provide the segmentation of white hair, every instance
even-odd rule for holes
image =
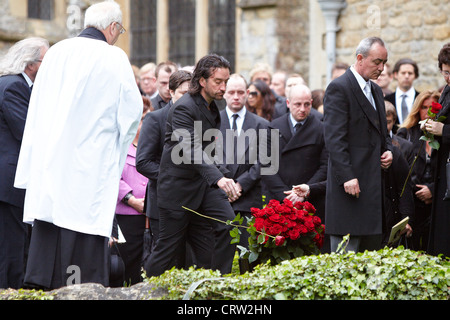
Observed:
[[[23,73],[28,65],[34,63],[38,62],[41,57],[41,49],[49,49],[49,43],[46,39],[34,37],[22,40],[18,42],[11,47],[7,53],[0,62],[0,76],[18,74]]]
[[[110,24],[114,22],[122,23],[122,12],[120,8],[119,4],[113,1],[105,1],[93,5],[88,8],[85,15],[85,22],[84,24],[85,28],[89,27],[93,27],[101,31],[107,29]]]

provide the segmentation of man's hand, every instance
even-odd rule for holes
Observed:
[[[426,185],[422,185],[416,184],[416,187],[420,189],[414,194],[418,197],[417,198],[429,205],[432,201],[432,194],[430,190]]]
[[[424,129],[428,132],[436,136],[442,136],[444,124],[440,122],[434,121],[430,119],[424,123]]]
[[[357,178],[355,178],[344,183],[344,189],[346,193],[351,195],[357,198],[359,198],[360,191],[359,182]]]
[[[393,160],[393,156],[391,151],[387,150],[389,151],[385,151],[381,156],[381,168],[386,170],[387,169],[391,166]]]
[[[221,189],[226,193],[228,197],[230,202],[236,201],[239,197],[240,197],[241,193],[240,189],[234,181],[235,180],[231,179],[223,177],[217,182],[217,186]]]
[[[286,199],[290,200],[294,205],[297,202],[304,202],[304,197],[301,197],[296,194],[293,190],[287,190],[289,191],[284,191],[284,194],[288,195],[286,197]]]

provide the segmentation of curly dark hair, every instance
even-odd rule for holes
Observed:
[[[231,74],[231,66],[229,61],[222,56],[215,54],[210,54],[201,58],[197,63],[193,73],[193,76],[190,83],[189,92],[192,95],[201,93],[202,87],[200,83],[200,79],[203,78],[206,80],[210,78],[217,69],[222,68],[228,68]]]
[[[262,117],[269,121],[271,121],[273,117],[275,110],[276,97],[275,96],[270,88],[264,81],[258,79],[253,82],[249,84],[249,88],[253,84],[257,90],[261,93],[263,100],[262,113]],[[246,108],[251,112],[256,114],[255,108],[250,106],[247,100],[246,104]]]
[[[442,66],[443,64],[448,65],[450,65],[450,43],[448,43],[444,45],[440,51],[438,57],[438,65],[440,70],[442,70]]]

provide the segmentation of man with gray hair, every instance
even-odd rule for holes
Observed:
[[[24,190],[14,188],[14,179],[28,108],[32,87],[43,58],[49,47],[48,41],[41,38],[29,38],[20,41],[13,45],[8,52],[0,62],[0,178],[0,288],[18,288],[22,286],[28,246],[29,229],[27,225],[23,223],[23,208],[25,194]]]
[[[113,1],[104,1],[89,7],[86,13],[85,28],[78,37],[64,40],[53,46],[48,52],[36,80],[31,98],[15,180],[15,187],[26,189],[23,221],[33,225],[29,254],[24,283],[25,287],[51,289],[73,284],[92,282],[109,286],[110,254],[108,243],[111,234],[121,175],[129,147],[136,134],[143,110],[143,102],[128,57],[120,48],[113,46],[125,29],[122,25],[122,13],[118,4]]]
[[[324,117],[325,141],[329,156],[326,195],[326,216],[325,223],[327,232],[330,236],[331,250],[335,252],[344,235],[351,234],[347,250],[352,251],[376,250],[381,248],[381,236],[384,228],[383,223],[383,196],[385,171],[390,167],[393,158],[392,151],[392,143],[387,131],[386,117],[382,89],[371,80],[377,79],[383,70],[388,56],[384,43],[380,38],[372,37],[362,40],[356,51],[356,61],[344,74],[331,82],[326,89],[324,100]]]

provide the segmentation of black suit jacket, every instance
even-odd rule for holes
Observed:
[[[250,212],[251,207],[262,208],[261,172],[261,165],[258,158],[254,163],[249,161],[251,153],[258,155],[258,151],[260,146],[261,141],[266,141],[259,136],[260,130],[265,130],[265,134],[268,134],[267,130],[269,122],[261,117],[247,111],[245,115],[241,131],[241,138],[245,132],[250,132],[247,130],[255,130],[256,135],[247,135],[251,138],[245,139],[245,149],[238,148],[236,161],[230,158],[231,162],[227,163],[227,151],[225,147],[223,150],[224,158],[224,165],[228,173],[225,174],[226,177],[233,179],[241,185],[243,190],[241,197],[236,201],[232,203],[234,211]],[[226,110],[222,110],[220,114],[221,116],[221,124],[220,129],[224,138],[224,147],[227,143],[227,130],[231,130]],[[245,163],[240,164],[244,160],[245,158]]]
[[[289,113],[286,114],[272,121],[268,128],[279,130],[279,157],[280,161],[278,173],[273,175],[263,176],[263,182],[268,191],[268,200],[273,199],[281,201],[287,196],[283,192],[291,190],[293,185],[304,184],[309,184],[311,192],[309,200],[316,208],[318,214],[324,215],[324,199],[326,183],[328,155],[325,145],[323,127],[323,123],[314,116],[310,115],[302,126],[292,135]]]
[[[154,110],[156,110],[163,109],[167,104],[168,103],[164,101],[160,95],[161,94],[157,94],[152,100],[151,98],[151,103]],[[170,101],[169,102],[170,104]]]
[[[378,85],[371,81],[371,90],[376,106],[376,111],[360,87],[350,67],[342,76],[332,81],[326,89],[324,100],[324,110],[325,140],[329,156],[326,197],[326,219],[327,233],[337,235],[344,235],[349,234],[362,236],[369,235],[381,235],[383,231],[383,196],[384,184],[383,179],[384,173],[381,167],[381,155],[387,150],[392,150],[392,141],[388,134],[383,93]],[[344,183],[355,178],[358,179],[361,191],[358,199],[346,193],[343,186]]]
[[[21,145],[31,92],[31,89],[22,74],[17,75],[11,75],[0,77],[0,201],[8,203],[18,207],[23,207],[25,190],[14,188],[14,182],[19,153]]]
[[[384,100],[391,102],[397,110],[396,101],[395,95],[396,95],[395,91],[385,96]],[[393,130],[394,135],[397,132],[399,124],[400,124],[399,121],[398,116],[392,130]],[[415,98],[421,93],[416,90],[415,91]],[[398,110],[397,113],[398,115]]]
[[[158,207],[173,210],[182,210],[182,206],[195,210],[202,204],[206,188],[217,187],[216,183],[225,175],[209,156],[213,155],[215,140],[214,129],[220,130],[220,115],[216,105],[213,101],[209,107],[205,99],[200,94],[194,95],[186,94],[170,108],[167,119],[166,135],[164,147],[161,158],[160,169],[157,187],[158,199]],[[224,199],[227,196],[223,192]]]
[[[144,118],[141,129],[138,144],[136,156],[136,167],[137,171],[148,178],[147,191],[145,202],[145,209],[147,217],[154,219],[159,219],[159,212],[157,204],[157,182],[159,173],[161,157],[164,145],[165,137],[167,116],[172,105],[172,99],[164,108],[148,113]]]

